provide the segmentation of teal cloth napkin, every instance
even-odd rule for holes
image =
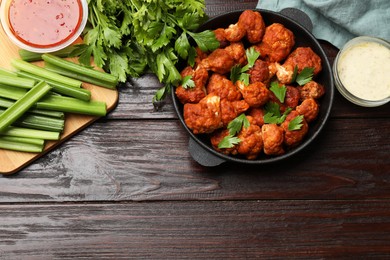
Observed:
[[[306,13],[310,18],[313,24],[313,35],[319,39],[327,40],[340,49],[347,41],[355,37],[364,35],[378,37],[390,41],[390,0],[259,0],[256,8],[269,10],[277,12],[285,8],[296,8]]]

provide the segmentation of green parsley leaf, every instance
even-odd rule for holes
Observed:
[[[193,88],[195,87],[195,83],[192,79],[192,76],[190,75],[186,76],[185,76],[182,81],[182,87],[185,89]]]
[[[240,132],[243,127],[247,129],[250,125],[250,123],[245,114],[241,114],[234,119],[228,124],[227,128],[229,131],[229,135],[223,138],[218,145],[218,148],[231,148],[235,145],[241,142],[240,138],[235,137],[235,135]]]
[[[216,38],[216,36],[214,32],[209,30],[207,30],[197,33],[192,32],[188,31],[187,33],[194,39],[196,43],[202,51],[206,52],[208,51],[212,51],[218,48],[220,45],[219,41]]]
[[[229,123],[227,127],[229,131],[230,135],[234,136],[235,135],[239,132],[241,131],[242,127],[246,127],[245,128],[249,127],[250,124],[245,114],[241,114],[230,122]]]
[[[181,80],[180,74],[175,67],[178,62],[178,57],[185,57],[191,60],[193,65],[195,58],[195,52],[194,47],[187,44],[188,36],[193,38],[203,51],[209,51],[220,47],[213,31],[207,31],[195,33],[196,29],[207,19],[204,0],[185,0],[181,1],[173,0],[156,1],[148,0],[127,1],[109,0],[88,0],[88,24],[83,33],[84,44],[76,47],[75,55],[77,53],[81,64],[89,66],[92,55],[97,66],[118,77],[121,82],[125,81],[129,76],[138,77],[150,72],[154,73],[163,84],[171,84],[176,86]]]
[[[227,135],[229,136],[225,136],[218,144],[218,148],[221,149],[231,148],[235,146],[235,145],[240,143],[242,141],[237,137],[235,137],[231,135]]]
[[[281,103],[284,103],[286,93],[287,89],[285,85],[279,86],[279,84],[275,81],[271,83],[270,89],[275,95]]]
[[[280,108],[278,104],[274,102],[269,102],[265,105],[265,109],[266,113],[263,117],[264,123],[273,124],[282,124],[285,120],[287,116],[292,110],[291,108],[287,108],[283,114],[280,113]]]
[[[249,69],[253,67],[257,59],[259,58],[260,54],[254,47],[252,47],[248,49],[247,48],[246,53],[248,63],[242,68],[241,72],[245,72],[249,70]]]
[[[244,85],[247,86],[249,85],[250,81],[250,75],[247,73],[241,73],[240,77],[239,78],[240,81],[243,82]]]
[[[304,116],[302,115],[300,115],[296,117],[289,122],[288,129],[289,131],[300,130],[303,124],[302,124]]]
[[[177,39],[175,42],[175,51],[177,51],[180,57],[184,59],[187,59],[189,54],[189,51],[191,47],[186,33],[184,31]]]
[[[296,78],[296,82],[301,86],[304,85],[312,80],[314,72],[314,68],[309,67],[305,67],[297,76]]]
[[[298,67],[299,66],[295,65],[293,73],[291,82],[295,82],[296,80],[296,79],[298,72]]]
[[[230,79],[233,83],[233,84],[240,79],[241,69],[241,68],[239,64],[234,65],[231,69],[230,75]]]

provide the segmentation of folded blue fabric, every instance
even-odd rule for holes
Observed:
[[[378,37],[390,41],[390,0],[299,0],[259,0],[256,8],[271,10],[277,12],[286,8],[296,8],[306,13],[312,21],[313,25],[313,35],[319,39],[327,40],[340,49],[349,40],[355,37],[363,35]]]

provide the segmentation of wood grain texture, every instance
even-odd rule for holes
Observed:
[[[390,254],[390,204],[384,200],[351,201],[272,200],[266,201],[174,202],[103,204],[59,205],[55,204],[41,205],[16,205],[0,206],[0,216],[2,223],[0,230],[0,253],[3,259],[197,259],[367,259],[385,259]]]
[[[347,125],[343,119],[333,119],[313,145],[291,160],[274,165],[258,166],[248,166],[228,164],[213,168],[202,167],[191,158],[188,151],[188,138],[178,121],[122,120],[100,120],[96,123],[23,171],[16,175],[0,179],[0,202],[61,201],[150,200],[249,199],[276,199],[291,198],[298,199],[377,198],[389,198],[390,166],[389,161],[390,139],[383,136],[390,136],[390,121],[386,119],[349,119]]]
[[[17,174],[10,176],[0,176],[0,259],[246,259],[390,259],[390,139],[390,104],[376,108],[362,108],[349,103],[336,91],[334,105],[329,122],[314,143],[296,157],[277,165],[249,166],[228,163],[212,168],[202,167],[193,160],[188,151],[188,136],[178,121],[169,98],[161,111],[155,112],[151,100],[156,90],[161,86],[153,75],[147,75],[119,88],[119,103],[115,110]],[[228,11],[255,7],[258,0],[207,0],[207,13],[212,16]],[[322,43],[331,62],[339,51],[327,42]]]

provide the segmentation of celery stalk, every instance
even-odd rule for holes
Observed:
[[[25,128],[10,126],[5,131],[0,134],[3,136],[11,136],[18,137],[31,138],[49,140],[59,140],[60,138],[60,133],[58,132],[49,131],[34,129]]]
[[[91,83],[91,84],[111,89],[115,89],[117,84],[113,84],[102,80],[97,78],[94,78],[84,75],[68,70],[65,69],[50,63],[45,63],[45,69],[46,69],[50,71],[61,75],[64,76],[75,79],[85,82]]]
[[[63,69],[69,71],[73,72],[79,75],[85,76],[88,78],[95,79],[111,84],[113,89],[118,83],[118,78],[110,74],[80,65],[70,61],[62,59],[53,55],[49,54],[43,54],[42,57],[46,64],[48,63]]]
[[[10,136],[0,136],[0,139],[8,141],[10,141],[24,143],[40,145],[44,146],[43,145],[45,144],[45,140],[41,139],[31,138],[20,137]]]
[[[39,153],[43,151],[44,146],[42,145],[33,144],[29,143],[15,141],[5,140],[4,139],[0,137],[0,148],[10,150],[20,151],[24,152]]]
[[[19,52],[19,56],[20,56],[22,60],[30,62],[43,60],[42,59],[42,53],[36,53],[22,49],[20,49]],[[71,45],[62,49],[51,53],[53,55],[60,57],[69,57],[72,52],[75,48],[73,45]]]
[[[39,100],[48,93],[51,88],[47,83],[42,81],[37,84],[22,97],[16,101],[13,105],[6,109],[0,116],[0,132],[4,131],[4,130],[19,118],[31,107]]]
[[[30,128],[43,130],[52,131],[62,132],[64,128],[64,123],[65,125],[64,119],[54,118],[46,116],[37,115],[31,114],[27,112],[12,124],[15,126]],[[0,116],[5,110],[0,108]]]
[[[17,100],[27,93],[27,90],[21,88],[9,86],[3,85],[0,84],[0,97],[6,98],[8,99]]]
[[[47,82],[53,88],[53,92],[80,99],[85,101],[89,101],[91,97],[91,93],[89,90],[81,88],[77,88],[57,82],[52,80],[47,79],[27,72],[21,71],[17,71],[17,75],[23,78],[26,78],[36,80],[43,80]]]
[[[5,75],[0,75],[0,84],[5,85],[18,87],[27,89],[31,89],[36,83],[36,81],[32,79],[22,78],[17,76]]]
[[[30,108],[27,112],[33,114],[50,117],[62,119],[64,119],[65,116],[63,112],[53,111]],[[10,100],[6,99],[0,97],[0,108],[7,108],[11,106],[14,102]]]
[[[66,112],[79,114],[83,114],[97,116],[105,116],[107,111],[105,102],[97,101],[90,101],[88,102],[69,97],[57,96],[50,95],[43,98],[36,104],[36,108],[40,109],[44,109],[56,111]]]
[[[19,59],[12,59],[11,62],[12,66],[19,70],[24,71],[43,77],[43,78],[52,80],[61,83],[75,87],[81,87],[82,83],[81,81],[66,77],[63,76],[52,72],[40,67],[27,62]]]

